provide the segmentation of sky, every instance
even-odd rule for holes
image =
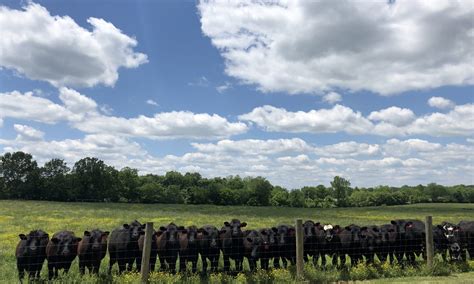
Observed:
[[[327,184],[337,175],[348,178],[354,186],[413,185],[434,182],[447,185],[474,183],[474,6],[471,1],[423,1],[419,0],[373,1],[40,1],[18,1],[0,1],[0,153],[19,151],[30,152],[40,165],[53,158],[63,158],[71,168],[77,160],[89,156],[97,157],[119,169],[129,165],[143,173],[163,174],[168,171],[198,172],[207,177],[236,175],[266,177],[273,183],[292,189],[307,185]]]

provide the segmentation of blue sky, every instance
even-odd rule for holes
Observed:
[[[334,175],[343,175],[359,186],[415,184],[433,182],[446,184],[473,183],[474,77],[472,37],[474,31],[473,6],[449,1],[432,4],[416,1],[339,3],[299,1],[277,4],[230,1],[100,1],[36,1],[1,1],[0,13],[0,87],[0,148],[4,152],[20,150],[30,152],[41,163],[55,157],[64,158],[71,165],[81,157],[96,156],[117,167],[131,166],[146,172],[161,174],[169,170],[198,171],[207,176],[260,175],[289,188],[329,182]]]

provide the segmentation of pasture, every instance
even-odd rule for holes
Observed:
[[[393,219],[408,218],[417,218],[423,220],[426,215],[432,215],[434,224],[444,221],[457,222],[464,219],[474,219],[474,204],[423,204],[387,207],[320,209],[263,207],[197,205],[131,204],[103,203],[72,203],[0,200],[0,282],[11,283],[17,281],[17,272],[15,262],[15,247],[18,241],[18,234],[27,233],[31,230],[41,228],[51,235],[57,231],[67,229],[75,232],[77,236],[82,236],[83,231],[98,228],[111,231],[122,224],[136,219],[142,222],[154,222],[156,226],[165,225],[171,222],[184,226],[195,225],[199,226],[210,224],[220,228],[223,222],[235,218],[248,222],[248,229],[269,227],[284,223],[293,225],[296,218],[309,219],[327,223],[346,225],[353,223],[364,225],[386,223]],[[389,268],[386,263],[381,266],[369,268],[358,266],[346,272],[333,270],[321,271],[308,267],[306,272],[307,276],[315,282],[342,279],[366,279],[382,277],[419,276],[430,274],[424,267],[403,269],[397,266]],[[219,273],[209,276],[208,281],[219,283],[223,281],[234,282],[257,281],[257,282],[292,281],[292,268],[288,271],[282,269],[269,272],[259,271],[254,275],[243,273],[236,276],[230,276]],[[91,277],[79,278],[77,260],[73,263],[72,273],[61,280],[68,282],[87,282],[112,281],[118,283],[134,283],[139,281],[139,275],[131,274],[109,278],[104,274],[109,260],[106,256],[101,268],[102,275],[98,278]],[[150,277],[157,282],[200,282],[198,275],[171,275],[164,273],[155,273]],[[435,273],[439,275],[474,270],[472,260],[467,266],[439,265]],[[42,278],[47,279],[47,267],[43,265]]]

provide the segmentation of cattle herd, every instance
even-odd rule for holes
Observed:
[[[160,269],[175,273],[177,260],[181,271],[185,271],[187,262],[192,262],[192,271],[196,272],[199,255],[202,260],[202,273],[208,273],[208,260],[211,272],[217,272],[219,259],[222,251],[224,272],[230,270],[230,259],[235,260],[235,271],[241,271],[244,258],[248,259],[250,270],[255,270],[259,259],[261,269],[268,269],[273,261],[273,268],[286,267],[289,262],[295,264],[296,246],[295,227],[288,225],[280,225],[276,227],[254,230],[243,230],[247,223],[235,219],[225,223],[221,230],[209,224],[200,228],[195,226],[183,227],[172,223],[161,227],[153,233],[150,262],[150,269],[154,271],[157,260],[161,263]],[[50,239],[48,234],[41,230],[31,231],[28,235],[20,234],[20,240],[16,249],[17,266],[20,279],[24,277],[26,271],[30,278],[38,278],[45,260],[47,260],[49,280],[57,276],[60,269],[67,273],[74,259],[78,256],[80,272],[98,273],[100,265],[108,250],[110,259],[108,271],[110,274],[116,262],[120,273],[133,270],[134,262],[136,270],[140,270],[144,239],[145,226],[135,220],[129,224],[125,224],[111,232],[99,230],[85,231],[82,237],[77,237],[72,231],[62,231],[55,233]],[[414,264],[416,255],[425,255],[425,224],[418,220],[393,220],[388,224],[377,226],[343,226],[307,221],[303,224],[304,240],[304,258],[307,262],[311,256],[314,265],[326,266],[326,256],[331,256],[333,266],[344,266],[349,257],[351,266],[364,260],[368,263],[374,262],[375,255],[381,262],[385,261]],[[466,260],[467,256],[474,257],[474,221],[462,221],[458,224],[444,223],[433,227],[435,250],[442,255],[444,260]]]

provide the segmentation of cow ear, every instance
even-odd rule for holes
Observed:
[[[140,228],[145,229],[146,228],[146,224],[144,224],[140,226],[142,227]]]
[[[140,231],[139,234],[140,235],[145,235],[145,232],[144,231]]]
[[[85,232],[84,230],[84,236],[89,236],[92,234],[90,232],[86,230]]]
[[[162,231],[158,231],[154,234],[158,237],[160,236],[164,233]]]
[[[230,223],[226,221],[225,223],[224,221],[224,225],[228,227],[230,227]]]
[[[276,233],[278,232],[278,229],[276,227],[272,227],[271,230]]]
[[[47,238],[49,238],[49,234],[45,233],[43,236],[43,238],[49,239]]]
[[[320,222],[318,222],[314,224],[316,225],[314,226],[319,227],[320,226]]]
[[[188,232],[188,230],[187,229],[184,229],[180,230],[180,233],[185,234],[189,233]]]
[[[260,232],[261,234],[266,236],[267,235],[268,235],[267,231],[265,230],[264,230]]]
[[[250,238],[246,238],[247,241],[251,243],[254,241]]]
[[[245,227],[248,225],[246,224],[248,223],[244,222],[240,224],[240,227]]]
[[[347,226],[344,228],[349,231],[351,230],[351,227]]]
[[[162,226],[160,226],[159,230],[162,231],[166,231],[166,227]]]
[[[393,220],[392,219],[390,223],[393,225],[398,225],[396,224],[398,223]]]
[[[19,238],[22,240],[26,240],[27,238],[25,234],[19,234]]]
[[[445,228],[441,225],[437,225],[437,229],[438,228],[442,230]]]
[[[379,229],[377,227],[373,227],[372,230],[375,232],[379,232]]]
[[[405,226],[406,227],[412,227],[413,223],[413,222],[410,221],[406,223]]]
[[[83,238],[77,237],[76,240],[78,242],[80,242],[82,239]]]
[[[185,228],[184,226],[180,226],[179,225],[178,230],[182,231],[186,229]]]
[[[102,233],[102,236],[107,236],[111,233],[108,231],[106,231]]]
[[[123,224],[123,228],[128,229],[129,229],[130,225],[129,227],[129,224]]]
[[[57,244],[59,241],[59,239],[55,237],[54,236],[51,240],[51,242],[54,242],[52,243]]]
[[[365,227],[361,227],[360,230],[363,231],[367,230],[368,228],[364,226]]]
[[[218,233],[220,235],[226,233],[226,230],[219,230]]]

